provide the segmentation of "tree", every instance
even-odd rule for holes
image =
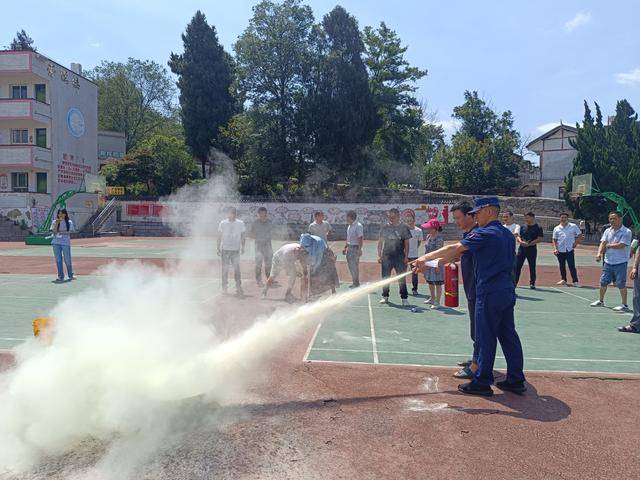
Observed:
[[[318,108],[315,123],[315,148],[319,161],[347,180],[361,171],[365,163],[365,157],[362,153],[362,149],[370,144],[379,125],[379,120],[372,94],[369,89],[368,75],[362,57],[364,47],[356,19],[339,6],[337,6],[323,18],[322,26],[326,39],[326,52],[322,59],[321,74],[317,103]]]
[[[181,115],[186,141],[195,156],[201,162],[202,176],[206,178],[206,165],[211,147],[220,147],[219,136],[221,127],[225,126],[234,113],[235,102],[231,93],[232,77],[232,59],[224,50],[219,42],[215,27],[208,24],[205,15],[198,10],[188,25],[182,37],[184,52],[180,55],[172,53],[168,63],[173,73],[179,76],[177,84],[180,91]]]
[[[239,90],[250,104],[249,117],[256,128],[252,142],[252,161],[256,170],[255,189],[264,190],[266,184],[284,180],[294,175],[304,175],[305,139],[301,136],[299,111],[305,94],[305,75],[309,72],[312,55],[312,30],[314,19],[311,9],[297,0],[285,0],[281,3],[265,0],[253,7],[253,15],[247,27],[234,46]]]
[[[166,127],[176,115],[173,101],[175,89],[166,69],[152,61],[129,58],[126,63],[103,61],[98,67],[86,73],[98,86],[98,124],[100,129],[119,131],[125,133],[127,150],[133,149],[151,135]]]
[[[369,84],[382,123],[375,136],[374,147],[386,157],[408,165],[417,161],[421,152],[420,147],[423,141],[423,134],[432,134],[432,130],[423,128],[423,110],[415,95],[417,89],[416,82],[427,75],[427,71],[411,66],[404,56],[408,47],[403,46],[396,32],[387,27],[385,23],[381,22],[379,28],[364,27],[364,41],[366,49],[365,62],[369,72]]]
[[[38,51],[34,45],[34,40],[28,35],[24,29],[23,29],[16,33],[16,37],[12,41],[8,48],[10,50],[21,50]]]

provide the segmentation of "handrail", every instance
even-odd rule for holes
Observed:
[[[111,198],[109,201],[96,217],[93,221],[91,225],[92,229],[92,236],[96,236],[96,231],[100,230],[108,218],[112,215],[115,210],[117,201],[116,198]]]

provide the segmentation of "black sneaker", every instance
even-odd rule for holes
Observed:
[[[458,391],[465,394],[484,396],[493,396],[493,391],[490,386],[483,386],[479,385],[472,381],[468,383],[464,384],[460,384],[458,387]]]
[[[412,295],[417,296],[418,294],[418,290],[416,289],[412,289]]]
[[[495,383],[496,387],[501,390],[510,392],[518,394],[523,394],[527,389],[524,382],[509,382],[505,380]]]
[[[536,290],[536,286],[532,284],[528,287],[532,290]]]

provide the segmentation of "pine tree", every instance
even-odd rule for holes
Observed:
[[[10,50],[22,50],[37,51],[33,44],[34,44],[34,40],[28,35],[24,29],[20,30],[22,31],[17,32],[15,37],[8,48]]]

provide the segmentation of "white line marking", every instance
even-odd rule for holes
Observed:
[[[17,341],[22,341],[27,339],[27,337],[22,338],[6,337],[0,337],[0,340]]]
[[[590,359],[568,358],[527,357],[526,357],[525,360],[532,360],[568,362],[592,362],[615,363],[640,363],[640,360],[626,360],[604,359]],[[382,353],[404,355],[432,356],[451,357],[462,357],[467,354],[440,353],[430,352],[414,352],[392,351],[380,351],[377,353]],[[371,353],[371,350],[330,348],[317,347],[311,349],[318,351],[334,351],[360,353]],[[496,355],[496,358],[500,359],[504,359],[505,357]]]
[[[586,301],[591,302],[593,301],[593,299],[589,299],[575,294],[571,293],[568,292],[555,287],[549,287],[557,291]]]
[[[320,322],[317,326],[308,346],[305,354],[303,358],[303,362],[304,362],[308,361],[308,357],[312,350],[317,336],[322,325]]]
[[[370,326],[371,336],[372,348],[373,358],[374,364],[378,364],[379,362],[377,347],[374,324],[372,307],[371,302],[370,295],[367,296],[369,311]]]
[[[525,369],[525,372],[552,374],[572,374],[595,375],[604,375],[614,378],[618,376],[628,376],[634,378],[639,378],[639,373],[615,372],[587,371],[588,370],[535,370]],[[412,367],[436,369],[445,369],[450,370],[457,367],[438,365],[412,364],[389,363],[385,362],[377,365],[384,367]],[[372,364],[367,362],[349,361],[319,360],[309,360],[310,363],[346,364],[368,365],[371,366]],[[506,372],[506,369],[493,368],[495,371]]]

